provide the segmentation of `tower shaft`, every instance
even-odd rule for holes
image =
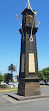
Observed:
[[[31,9],[27,9],[27,7],[22,13],[23,16],[22,21],[22,28],[19,30],[21,34],[21,51],[20,60],[20,64],[19,79],[18,94],[20,95],[27,96],[31,96],[40,94],[40,87],[38,75],[38,63],[37,54],[36,39],[36,33],[38,28],[36,26],[35,28],[35,23],[34,14],[32,10]]]

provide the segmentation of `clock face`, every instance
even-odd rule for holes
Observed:
[[[33,37],[30,37],[29,41],[32,42],[33,42]]]

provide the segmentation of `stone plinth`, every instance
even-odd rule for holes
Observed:
[[[40,95],[40,88],[39,79],[20,79],[19,82],[18,90],[18,94],[22,96],[29,96]]]

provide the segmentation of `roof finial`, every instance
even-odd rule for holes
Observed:
[[[27,8],[29,9],[30,8],[32,10],[30,3],[30,1],[28,0],[27,3]]]
[[[27,7],[29,10],[30,4],[29,0],[27,2]]]
[[[26,5],[25,8],[28,7],[26,8],[31,9],[31,10],[36,16],[37,12],[33,10],[32,9],[30,3],[30,1],[28,0]]]

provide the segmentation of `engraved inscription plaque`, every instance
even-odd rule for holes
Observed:
[[[22,54],[22,58],[21,65],[21,72],[24,72],[24,54]]]
[[[29,73],[31,73],[35,72],[35,62],[34,57],[34,53],[29,53]]]

